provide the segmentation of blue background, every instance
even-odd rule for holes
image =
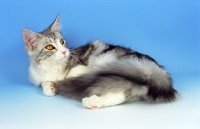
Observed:
[[[129,129],[135,128],[140,129],[166,129],[170,128],[175,129],[200,129],[200,46],[200,2],[192,0],[133,0],[70,0],[66,1],[58,0],[34,0],[30,1],[20,0],[1,0],[0,3],[0,129],[78,129],[82,128],[93,129],[107,128],[118,129],[126,128]],[[29,82],[27,73],[29,64],[25,50],[21,32],[23,28],[27,28],[37,32],[40,32],[52,23],[58,14],[60,14],[62,27],[62,32],[70,47],[77,47],[95,39],[115,44],[126,46],[138,51],[149,55],[156,59],[160,64],[164,65],[172,76],[174,81],[174,86],[179,92],[181,96],[175,103],[165,104],[149,105],[143,102],[128,103],[113,107],[93,111],[84,109],[79,102],[65,98],[59,95],[52,97],[47,97],[43,95],[42,90]]]

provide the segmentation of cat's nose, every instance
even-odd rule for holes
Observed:
[[[62,54],[65,55],[66,53],[66,51],[63,51]]]

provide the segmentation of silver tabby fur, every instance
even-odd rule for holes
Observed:
[[[59,15],[54,22],[46,29],[42,32],[38,33],[33,32],[27,29],[23,31],[23,36],[30,62],[30,66],[29,70],[30,76],[30,80],[36,85],[42,86],[45,94],[52,97],[57,92],[72,99],[82,100],[83,107],[94,109],[117,105],[130,100],[144,100],[150,103],[169,102],[176,100],[177,92],[173,87],[172,80],[168,72],[151,57],[121,46],[108,44],[97,40],[86,44],[77,48],[72,49],[68,49],[66,43],[59,48],[59,40],[64,39],[60,32]],[[44,50],[48,44],[55,44],[55,50],[51,51]],[[63,55],[58,53],[59,49],[63,49],[60,52],[64,51],[68,54]],[[58,54],[60,57],[56,58]]]

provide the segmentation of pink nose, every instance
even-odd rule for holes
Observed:
[[[65,55],[66,53],[66,51],[63,51],[62,54]]]

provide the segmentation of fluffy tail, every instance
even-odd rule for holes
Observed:
[[[170,76],[165,69],[160,66],[154,61],[144,58],[139,58],[141,59],[136,58],[130,59],[122,59],[104,66],[97,67],[92,73],[86,74],[78,77],[67,79],[63,81],[57,83],[57,88],[60,93],[72,98],[79,99],[93,94],[97,94],[101,95],[110,92],[114,92],[121,91],[126,92],[127,90],[132,97],[141,97],[150,103],[166,102],[170,102],[176,100],[177,91],[173,87],[172,80]]]
[[[109,64],[108,67],[104,67],[104,72],[100,72],[103,77],[103,74],[108,75],[110,74],[117,75],[132,82],[133,86],[144,86],[147,88],[147,92],[142,96],[147,102],[151,103],[170,102],[175,100],[178,94],[176,90],[173,87],[173,82],[169,74],[162,66],[160,66],[154,61],[147,59],[143,58],[139,59],[136,58],[132,59],[124,59],[112,64]],[[136,92],[140,92],[138,89]],[[100,68],[99,71],[101,71]],[[132,89],[135,90],[135,88]],[[140,89],[143,90],[145,89]]]

